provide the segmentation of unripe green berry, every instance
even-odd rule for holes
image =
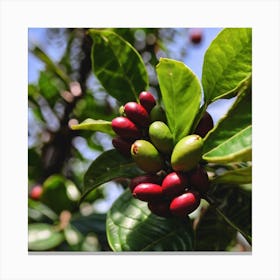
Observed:
[[[203,147],[203,139],[198,135],[193,134],[195,135],[189,135],[181,139],[175,146],[171,156],[171,165],[174,171],[188,171],[196,167],[200,160],[201,160]]]
[[[170,131],[168,126],[163,122],[159,121],[155,121],[150,125],[149,130],[149,136],[151,140],[151,141],[157,149],[161,152],[165,154],[171,154],[171,153],[173,149],[173,137]]]
[[[131,149],[131,154],[136,163],[139,168],[146,172],[155,173],[164,168],[164,163],[163,159],[156,148],[153,145],[153,144],[145,140],[137,140],[132,144]]]
[[[167,123],[167,120],[165,112],[163,108],[162,108],[159,104],[154,107],[153,108],[150,113],[150,118],[152,122],[157,121],[161,121],[165,123]]]

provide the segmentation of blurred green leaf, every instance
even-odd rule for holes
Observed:
[[[134,101],[138,100],[138,96],[141,91],[147,90],[148,86],[148,75],[143,61],[140,55],[132,46],[132,45],[110,30],[90,30],[89,33],[93,40],[92,55],[92,65],[93,71],[107,92],[123,104],[130,101]]]
[[[58,216],[54,211],[44,204],[42,202],[33,200],[32,199],[28,199],[28,217],[35,221],[43,221],[47,218],[49,221],[53,221],[58,220]]]
[[[105,133],[112,135],[115,135],[114,131],[112,130],[112,126],[110,121],[100,120],[86,119],[86,120],[79,124],[75,125],[71,125],[71,129],[76,130],[86,130],[97,131]]]
[[[170,130],[173,134],[175,144],[183,137],[188,135],[195,117],[199,109],[201,97],[201,87],[198,79],[192,71],[185,65],[181,62],[165,58],[161,58],[159,63],[156,68],[163,101]]]
[[[55,174],[47,178],[43,184],[43,191],[41,197],[41,201],[49,207],[58,214],[62,211],[65,210],[73,211],[77,206],[77,202],[79,198],[79,194],[78,190],[73,183],[69,184],[70,181],[65,179],[62,175]]]
[[[39,78],[38,84],[39,86],[40,94],[47,100],[51,107],[52,106],[56,103],[57,97],[60,97],[60,87],[59,83],[57,79],[52,72],[45,71],[41,71]]]
[[[193,249],[193,232],[189,218],[183,221],[184,220],[168,218],[170,219],[162,218],[150,213],[146,203],[142,201],[133,198],[129,189],[127,190],[116,200],[107,215],[107,220],[106,224],[108,241],[111,247],[115,251],[189,251]]]
[[[227,171],[220,175],[215,177],[212,181],[212,183],[216,184],[217,183],[231,183],[244,184],[251,183],[252,181],[252,166],[247,166],[249,167],[238,168],[234,170]]]
[[[200,219],[197,227],[195,231],[195,251],[227,251],[228,246],[236,241],[236,237],[237,231],[226,223],[223,218],[219,216],[211,206],[204,210],[205,212]]]
[[[80,250],[81,246],[82,241],[83,243],[84,237],[73,225],[69,224],[65,227],[64,231],[65,239],[70,246],[75,247],[72,249],[76,248],[76,250]]]
[[[46,64],[48,70],[49,70],[55,73],[64,83],[66,87],[67,89],[69,85],[69,84],[71,81],[71,80],[63,70],[52,61],[52,60],[40,47],[36,46],[32,51],[33,54]]]
[[[55,227],[51,225],[42,223],[37,223],[35,224],[29,224],[28,227],[28,249],[34,251],[41,251],[50,250],[54,248],[60,244],[64,241],[64,236],[62,232],[58,231],[57,231]]]
[[[79,214],[75,216],[73,216],[71,220],[71,224],[77,228],[81,233],[85,235],[89,233],[93,232],[97,234],[105,234],[106,230],[106,225],[105,227],[106,219],[106,214],[105,214],[94,213],[89,215],[85,216]]]
[[[126,178],[130,178],[134,177],[140,173],[139,169],[136,166],[135,162],[130,158],[126,158],[121,155],[117,150],[113,149],[104,152],[98,157],[94,160],[86,172],[84,178],[84,185],[83,192],[81,202],[85,196],[91,191],[101,185],[114,179],[120,178],[122,177]]]
[[[30,148],[32,149],[28,149],[28,178],[32,180],[33,179],[38,178],[42,175],[43,167],[41,155],[39,153],[36,148]]]
[[[204,103],[209,104],[220,98],[230,98],[237,94],[240,88],[241,87],[250,80],[252,69],[252,28],[224,28],[213,41],[205,53],[202,76],[202,82],[204,93]]]
[[[204,140],[203,153],[203,159],[209,162],[224,163],[238,161],[251,161],[252,145],[252,123],[251,92],[244,92],[238,96],[235,102],[224,117],[220,119],[213,129],[208,133]]]

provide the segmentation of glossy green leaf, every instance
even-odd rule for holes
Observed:
[[[89,34],[90,34],[93,40],[92,53],[91,55],[92,59],[92,65],[93,71],[107,92],[123,104],[130,101],[138,100],[138,96],[140,92],[146,90],[148,87],[148,75],[143,61],[140,55],[132,46],[132,45],[113,32],[108,30],[90,30]]]
[[[227,249],[231,244],[235,242],[236,236],[237,231],[224,221],[224,219],[216,213],[214,209],[211,206],[206,209],[199,221],[198,225],[195,231],[195,251],[227,251]]]
[[[205,54],[202,75],[202,82],[204,93],[204,102],[208,104],[220,98],[230,98],[237,94],[240,88],[250,80],[252,69],[252,28],[226,28],[220,32],[216,38],[212,42]]]
[[[131,194],[130,190],[126,190],[114,203],[107,215],[107,236],[109,244],[114,251],[188,251],[193,249],[193,232],[189,218],[183,221],[177,218],[171,218],[167,219],[159,217],[151,213],[147,207],[147,203],[133,198]]]
[[[216,208],[218,214],[226,220],[230,225],[236,229],[246,238],[249,243],[251,243],[252,235],[252,194],[251,190],[246,189],[241,186],[232,184],[219,184],[214,187],[212,187],[210,192],[208,195],[213,198],[213,202]]]
[[[126,158],[121,155],[117,150],[113,149],[103,153],[93,161],[85,174],[84,178],[84,182],[83,195],[81,201],[88,193],[96,188],[101,185],[114,179],[120,178],[122,177],[127,178],[131,178],[139,174],[140,172],[135,163],[131,158]]]
[[[174,142],[177,143],[182,138],[188,134],[191,128],[194,119],[199,109],[201,97],[201,87],[198,79],[192,71],[185,65],[181,62],[165,58],[161,58],[159,63],[156,68],[158,78],[166,113],[168,124],[174,138]]]
[[[209,162],[224,163],[238,161],[251,161],[252,145],[252,135],[251,96],[250,92],[244,92],[239,95],[235,102],[224,117],[216,124],[213,130],[208,133],[204,140],[203,154],[203,158]]]
[[[252,166],[247,166],[249,167],[240,168],[233,170],[227,171],[220,175],[213,178],[212,183],[231,183],[244,184],[251,183],[252,181]]]
[[[50,250],[62,243],[64,240],[64,236],[62,232],[55,230],[57,229],[53,226],[48,224],[39,223],[35,223],[37,224],[29,224],[28,227],[28,249],[34,251],[41,251]]]
[[[115,135],[114,131],[112,129],[111,123],[110,121],[100,120],[86,119],[86,120],[79,124],[71,125],[71,129],[74,130],[86,130],[97,131],[110,134],[113,135]]]

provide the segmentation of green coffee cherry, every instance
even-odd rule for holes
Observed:
[[[137,140],[132,144],[131,149],[131,154],[136,163],[139,168],[146,172],[156,173],[164,167],[164,162],[161,156],[156,148],[149,142],[145,140]]]
[[[161,121],[165,123],[167,123],[167,120],[166,115],[164,109],[159,105],[155,105],[157,106],[154,106],[150,113],[150,118],[152,122],[157,121]]]
[[[188,171],[196,167],[202,156],[203,143],[203,139],[198,135],[193,134],[195,135],[189,135],[181,139],[175,146],[171,156],[171,164],[172,168],[176,171]]]
[[[161,121],[155,121],[150,125],[149,130],[149,136],[154,146],[161,152],[165,154],[171,154],[171,153],[173,149],[173,138],[168,126],[163,122]]]

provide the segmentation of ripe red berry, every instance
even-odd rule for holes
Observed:
[[[198,44],[202,41],[202,36],[203,38],[201,30],[194,30],[192,31],[191,31],[190,35],[190,39],[192,43],[197,45]]]
[[[162,198],[162,187],[159,185],[151,183],[141,183],[134,188],[133,192],[133,196],[138,199],[144,201],[149,201],[156,200]]]
[[[170,205],[170,210],[173,215],[180,217],[184,217],[192,212],[197,209],[200,204],[200,196],[198,192],[193,191],[189,191],[173,199]]]
[[[147,111],[142,105],[135,102],[127,102],[124,107],[124,111],[127,117],[128,118],[137,125],[141,127],[146,127],[149,125],[150,121],[149,115]]]
[[[117,150],[123,155],[126,157],[130,157],[131,155],[131,151],[130,153],[131,146],[134,141],[133,139],[131,140],[130,141],[119,136],[116,137],[112,139],[112,144],[115,148]]]
[[[188,178],[187,173],[179,172],[171,172],[173,173],[169,173],[164,179],[162,183],[163,194],[166,196],[171,198],[183,193],[188,184]]]
[[[132,179],[129,186],[132,192],[133,192],[134,188],[138,185],[142,183],[148,183],[161,184],[161,179],[158,175],[154,174],[145,174],[136,177]]]
[[[170,204],[170,201],[161,200],[159,201],[152,201],[148,202],[148,207],[152,213],[158,216],[163,217],[168,217],[172,216],[171,212],[169,208]]]
[[[41,185],[37,185],[33,187],[30,194],[30,197],[35,200],[39,200],[43,191],[43,189]]]
[[[125,117],[117,117],[112,120],[112,129],[120,136],[124,138],[135,138],[133,139],[141,138],[142,134],[140,130],[135,124],[135,123]]]
[[[205,137],[208,132],[212,129],[214,125],[213,120],[210,114],[206,111],[205,113],[198,124],[198,125],[194,133],[200,135],[202,138]]]
[[[210,186],[210,184],[207,172],[206,171],[203,167],[199,166],[196,168],[189,172],[189,181],[190,185],[198,191],[202,193],[204,193],[208,191]]]
[[[152,109],[156,104],[156,100],[153,95],[150,92],[144,91],[140,93],[139,98],[140,104],[146,109],[148,113],[150,113]]]

